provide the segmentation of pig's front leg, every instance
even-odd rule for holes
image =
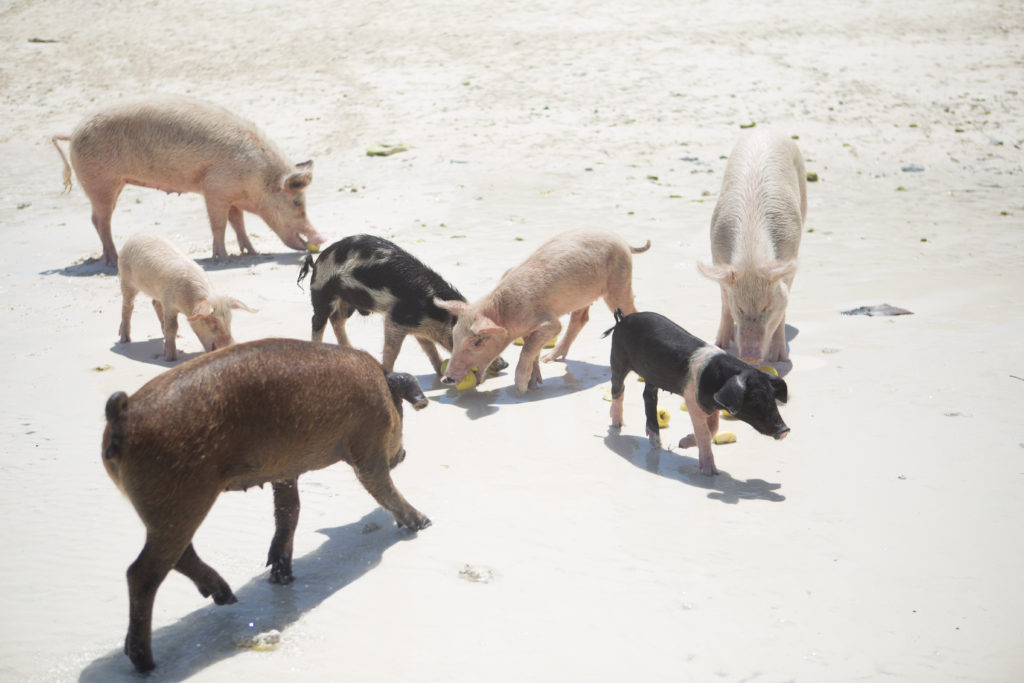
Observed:
[[[158,317],[161,321],[161,326],[164,337],[164,359],[168,361],[174,361],[177,359],[176,348],[176,339],[178,327],[177,312],[170,306],[165,308],[159,300],[153,299],[153,305]]]
[[[764,360],[768,362],[773,362],[784,361],[788,359],[788,355],[786,347],[785,330],[785,314],[772,336],[768,351]]]
[[[392,513],[398,526],[404,526],[415,532],[430,526],[431,521],[407,502],[398,490],[394,486],[387,463],[387,456],[382,453],[375,457],[364,458],[371,464],[353,465],[358,479],[366,489],[382,507]]]
[[[193,581],[197,588],[204,597],[212,597],[216,605],[224,605],[237,603],[237,599],[230,587],[226,582],[215,570],[200,559],[194,549],[191,542],[175,565],[175,569]]]
[[[646,426],[646,433],[652,446],[656,448],[661,448],[660,430],[657,419],[657,405],[658,389],[649,383],[645,385],[643,396],[645,408]]]
[[[292,568],[293,540],[298,521],[300,504],[296,478],[272,483],[274,501],[275,533],[268,553],[267,566],[271,567],[269,582],[285,585],[293,581]]]
[[[539,364],[539,356],[543,346],[546,342],[556,336],[561,331],[561,324],[555,319],[546,321],[533,330],[525,339],[515,373],[515,384],[520,393],[524,394],[530,389],[535,389],[542,381]]]
[[[729,304],[729,296],[728,291],[723,284],[721,287],[721,309],[720,326],[716,336],[716,345],[720,348],[727,351],[734,335],[734,321]]]
[[[244,224],[244,215],[242,209],[236,206],[231,206],[228,211],[228,220],[234,230],[241,253],[245,253],[254,254],[258,253],[252,244],[246,232]]]
[[[719,473],[715,465],[711,445],[711,440],[718,427],[718,413],[708,414],[701,410],[695,399],[685,396],[685,401],[694,431],[680,440],[678,446],[684,449],[697,445],[698,449],[698,462],[700,470],[703,474],[710,476]]]
[[[441,366],[441,359],[434,342],[428,339],[420,337],[415,337],[430,362],[435,371],[438,376],[442,375]]]
[[[385,321],[384,340],[384,344],[381,363],[385,371],[389,372],[393,371],[395,362],[405,338],[407,334],[403,331],[389,319]]]

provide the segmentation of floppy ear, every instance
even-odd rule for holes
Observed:
[[[434,305],[448,311],[455,316],[459,316],[463,314],[468,306],[466,302],[457,300],[447,301],[435,297],[433,301]]]
[[[471,327],[472,332],[477,335],[501,335],[507,332],[505,328],[498,325],[492,320],[483,314],[479,314],[474,321]]]
[[[735,271],[731,266],[725,265],[720,266],[708,265],[698,261],[697,266],[698,271],[707,278],[717,281],[722,284],[730,285],[734,283],[736,275]]]
[[[297,167],[304,170],[295,171],[284,176],[282,180],[282,187],[285,191],[294,193],[300,191],[309,185],[312,180],[312,161],[297,165]],[[308,163],[308,167],[303,165]]]
[[[738,415],[741,409],[746,388],[745,384],[745,380],[742,374],[738,374],[730,377],[724,385],[713,396],[715,403],[724,408],[734,415]]]
[[[778,377],[771,376],[770,381],[771,385],[775,393],[775,398],[782,403],[786,403],[788,399],[788,389],[784,380]]]
[[[789,260],[787,261],[775,261],[763,267],[761,271],[764,277],[770,282],[774,282],[794,274],[797,268],[797,260]]]
[[[259,309],[255,309],[247,305],[239,300],[232,297],[229,300],[229,305],[231,309],[242,310],[252,313],[257,313]]]
[[[194,306],[191,313],[186,319],[191,322],[200,319],[198,318],[209,316],[213,313],[214,309],[210,301],[206,299],[203,299],[198,302]]]

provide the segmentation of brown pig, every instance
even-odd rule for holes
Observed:
[[[749,362],[786,360],[785,319],[788,300],[797,266],[797,255],[807,210],[806,175],[803,159],[797,146],[787,135],[757,128],[741,137],[728,159],[720,195],[713,213],[710,232],[713,265],[697,264],[700,273],[720,283],[722,301],[721,318],[715,344],[726,351],[736,335],[739,358]]]
[[[116,265],[117,254],[111,234],[111,217],[118,198],[126,183],[173,193],[194,192],[203,194],[213,236],[213,258],[226,259],[225,232],[228,221],[234,229],[241,253],[256,253],[243,223],[243,210],[257,214],[291,248],[304,251],[310,243],[317,246],[324,241],[306,217],[304,191],[312,179],[312,161],[289,165],[278,148],[252,124],[223,108],[191,98],[167,95],[125,101],[99,110],[82,121],[71,135],[58,135],[51,138],[64,163],[64,186],[70,190],[72,167],[92,205],[92,221],[102,242],[105,264]],[[57,141],[69,141],[70,165]]]
[[[231,309],[241,309],[253,313],[258,312],[235,298],[216,294],[208,276],[199,266],[164,237],[151,234],[135,234],[128,239],[123,247],[118,269],[123,301],[119,342],[124,343],[130,342],[130,329],[135,297],[140,291],[151,297],[164,335],[164,360],[176,361],[176,341],[179,313],[184,315],[206,351],[211,351],[234,343],[231,333]]]
[[[232,346],[189,361],[154,378],[130,397],[117,391],[106,403],[107,424],[102,441],[102,461],[109,475],[134,506],[146,529],[146,544],[127,572],[131,615],[124,650],[140,673],[155,668],[151,647],[152,610],[157,589],[172,568],[190,578],[204,597],[211,595],[218,606],[238,601],[226,581],[197,555],[191,540],[221,491],[243,490],[269,482],[273,485],[276,529],[268,554],[271,583],[291,583],[293,539],[299,513],[298,476],[343,461],[349,463],[368,492],[403,525],[414,531],[427,527],[431,521],[409,504],[394,486],[389,471],[404,459],[402,399],[419,409],[428,404],[415,378],[405,373],[387,373],[366,351],[289,339],[266,339]]]
[[[515,385],[522,394],[541,383],[539,364],[540,352],[544,344],[558,335],[561,327],[558,317],[571,312],[569,324],[565,334],[554,349],[542,358],[546,362],[565,357],[570,346],[589,318],[589,307],[598,298],[603,298],[610,309],[631,313],[636,311],[632,287],[632,254],[641,253],[650,248],[650,240],[641,248],[630,247],[621,237],[606,232],[570,231],[555,236],[542,245],[522,263],[506,272],[494,290],[474,303],[434,300],[459,318],[453,331],[453,354],[441,382],[448,384],[459,383],[470,370],[476,373],[478,383],[483,383],[488,367],[515,338],[522,337],[524,342],[515,374]]]

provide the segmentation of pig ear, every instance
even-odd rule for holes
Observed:
[[[792,275],[797,270],[797,263],[794,259],[787,261],[776,261],[762,268],[762,273],[769,282],[775,282],[779,280]]]
[[[203,299],[198,302],[194,306],[191,313],[187,318],[188,321],[192,322],[197,320],[202,317],[210,316],[214,310],[213,306],[210,301],[206,299]]]
[[[698,271],[707,278],[718,281],[722,284],[730,285],[734,283],[736,275],[733,268],[729,266],[718,266],[708,265],[698,261],[697,266]]]
[[[296,168],[301,169],[305,171],[312,171],[313,165],[313,160],[309,160],[295,164]]]
[[[415,377],[407,373],[392,373],[386,372],[385,375],[389,388],[396,402],[403,399],[410,403],[416,410],[420,410],[426,407],[429,403],[428,399],[425,397],[419,384]]]
[[[282,183],[282,189],[289,192],[296,192],[300,191],[309,185],[312,180],[312,170],[303,170],[290,173],[283,178]],[[304,162],[311,166],[312,162]]]
[[[745,380],[742,374],[737,374],[730,377],[728,381],[713,396],[715,403],[724,408],[734,415],[738,415],[741,409],[746,389],[745,384]]]
[[[786,403],[788,400],[788,389],[784,380],[778,377],[771,376],[769,380],[774,391],[776,400],[782,403]]]
[[[255,309],[247,305],[241,301],[232,297],[229,300],[229,305],[231,309],[242,310],[252,313],[258,313],[258,309]]]
[[[475,319],[471,327],[472,332],[477,335],[501,335],[507,332],[505,328],[498,325],[491,319],[484,315],[480,314]]]
[[[468,306],[467,302],[457,300],[449,301],[442,300],[435,297],[433,303],[438,307],[446,310],[456,316],[462,315]]]

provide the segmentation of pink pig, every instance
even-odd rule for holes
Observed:
[[[170,361],[176,360],[177,315],[184,314],[206,352],[234,344],[231,332],[231,309],[242,309],[255,314],[256,310],[233,298],[216,294],[207,275],[198,265],[163,236],[150,234],[137,234],[130,237],[123,246],[118,269],[123,298],[120,343],[130,342],[130,326],[135,297],[140,291],[151,296],[164,336],[164,359]]]
[[[785,319],[789,295],[797,267],[797,255],[807,210],[806,177],[803,159],[797,146],[789,137],[773,131],[757,129],[742,136],[729,157],[720,195],[713,214],[710,231],[713,265],[698,263],[699,272],[720,283],[722,303],[721,320],[715,343],[727,351],[734,338],[735,323],[739,358],[751,363],[786,360]]]
[[[478,384],[483,382],[488,367],[514,339],[522,336],[524,343],[515,373],[515,385],[522,394],[542,383],[538,361],[542,346],[561,331],[560,316],[571,313],[568,329],[555,348],[542,358],[546,362],[565,357],[570,346],[589,318],[589,306],[602,296],[611,311],[619,308],[626,314],[636,312],[632,287],[632,254],[645,252],[650,246],[650,240],[641,248],[630,247],[621,237],[604,232],[570,231],[552,237],[519,265],[506,272],[494,290],[475,303],[435,300],[435,304],[450,311],[458,317],[453,332],[453,354],[441,382],[452,384],[461,381],[474,367]]]
[[[255,125],[218,106],[179,96],[159,96],[122,102],[96,112],[81,122],[71,135],[58,135],[51,138],[64,163],[64,189],[71,189],[71,166],[93,206],[92,221],[102,241],[105,264],[116,265],[117,254],[111,234],[111,217],[118,198],[126,184],[160,189],[168,193],[198,192],[204,196],[213,237],[213,258],[227,258],[225,239],[226,224],[230,222],[242,252],[257,253],[244,230],[243,210],[257,214],[291,248],[304,251],[309,243],[319,246],[324,240],[307,220],[303,190],[312,182],[312,161],[291,166],[274,144],[265,138]],[[70,166],[57,140],[69,141]]]

